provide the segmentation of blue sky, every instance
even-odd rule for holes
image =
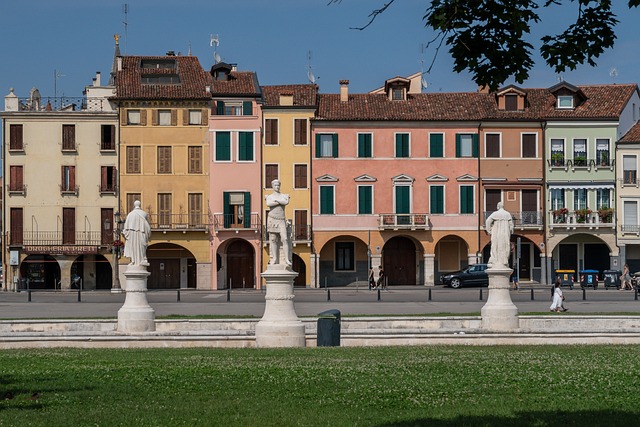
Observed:
[[[0,4],[0,14],[3,18],[0,31],[4,53],[0,66],[0,91],[4,97],[12,86],[19,97],[27,97],[31,87],[37,87],[44,97],[54,95],[54,69],[60,74],[56,84],[58,96],[81,96],[84,86],[89,84],[96,71],[101,71],[106,80],[110,70],[114,51],[114,33],[121,34],[121,53],[133,55],[161,55],[170,50],[187,54],[190,46],[193,55],[198,56],[203,67],[208,68],[213,64],[213,49],[209,44],[210,34],[218,34],[220,42],[218,52],[225,62],[238,64],[238,69],[256,71],[261,85],[297,83],[307,83],[308,52],[311,51],[311,65],[322,93],[338,93],[340,79],[350,79],[350,92],[365,92],[383,85],[385,79],[399,75],[404,76],[420,71],[422,59],[426,68],[433,58],[433,49],[421,54],[421,46],[434,36],[424,28],[422,17],[429,0],[399,0],[367,30],[359,31],[349,28],[364,25],[371,10],[382,5],[386,0],[343,0],[341,4],[327,5],[328,0],[183,0],[102,0],[2,0]],[[615,1],[621,13],[616,47],[601,58],[597,68],[585,66],[563,75],[563,79],[574,84],[627,83],[640,81],[640,47],[635,26],[640,20],[640,11],[625,9],[626,1]],[[451,72],[452,62],[446,49],[441,49],[431,73],[426,78],[430,85],[427,91],[474,91],[476,87],[468,74]],[[546,31],[556,31],[560,28],[556,19],[574,15],[575,3],[569,7],[545,14],[544,25],[533,34],[533,44]],[[539,62],[524,87],[550,87],[558,81],[558,76]],[[125,38],[123,3],[128,3],[128,30]],[[615,67],[618,75],[612,79],[609,71]]]

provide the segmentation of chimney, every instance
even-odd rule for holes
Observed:
[[[119,56],[117,58],[117,71],[122,71],[122,58],[123,57]]]
[[[341,80],[339,81],[340,87],[340,101],[343,102],[347,102],[348,100],[348,90],[349,80]]]
[[[489,92],[489,87],[487,85],[483,85],[478,87],[478,93],[488,94]]]
[[[280,94],[279,101],[279,105],[282,106],[292,106],[294,105],[293,98],[293,93],[289,92],[285,92]]]
[[[94,80],[94,86],[96,87],[100,87],[101,85],[101,75],[100,71],[97,71],[96,74],[96,76]]]

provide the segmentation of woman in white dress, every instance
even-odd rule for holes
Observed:
[[[563,303],[564,299],[559,280],[555,284],[553,299],[552,303],[550,307],[550,311],[555,312],[566,311],[568,310],[564,308]]]

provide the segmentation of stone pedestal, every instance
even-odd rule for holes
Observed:
[[[299,320],[294,307],[293,281],[298,273],[286,269],[284,265],[269,265],[262,275],[266,282],[265,311],[263,317],[255,326],[256,347],[305,347],[306,343],[304,324]]]
[[[125,291],[126,295],[124,304],[118,312],[118,324],[117,328],[118,332],[127,333],[132,333],[151,332],[155,331],[155,313],[153,308],[148,304],[147,297],[147,279],[150,274],[145,267],[137,266],[128,266],[124,274],[126,281]]]
[[[481,310],[482,324],[482,329],[492,332],[511,332],[517,330],[519,326],[518,310],[511,300],[509,280],[513,269],[505,267],[492,267],[486,270],[489,277],[489,292],[487,301]]]

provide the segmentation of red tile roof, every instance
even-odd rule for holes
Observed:
[[[212,96],[244,96],[257,97],[261,96],[261,91],[256,74],[255,72],[239,71],[231,71],[228,80],[212,80]]]
[[[619,143],[640,143],[640,122],[636,122],[632,127],[618,142]]]
[[[263,86],[264,106],[267,107],[275,107],[280,106],[280,95],[293,95],[293,105],[296,107],[315,107],[317,104],[318,90],[318,86],[314,84],[299,84],[295,85],[281,85]]]
[[[118,100],[133,99],[210,99],[211,95],[206,91],[206,87],[211,85],[211,77],[201,66],[197,57],[193,56],[124,56],[122,60],[122,69],[115,74],[116,94],[114,99]],[[181,82],[158,84],[142,83],[141,76],[150,74],[157,75],[168,75],[177,74]],[[176,60],[176,69],[170,68],[164,68],[142,69],[141,64],[142,60]]]

